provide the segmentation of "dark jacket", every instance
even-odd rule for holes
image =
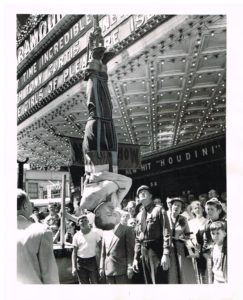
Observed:
[[[145,241],[149,241],[154,242],[156,241],[160,243],[161,247],[161,254],[170,254],[171,240],[171,232],[168,217],[165,210],[161,206],[152,204],[147,207],[146,230],[143,238],[141,234],[142,230],[141,228],[142,216],[144,208],[141,210],[137,216],[136,221],[136,230],[135,253],[135,259],[139,259],[141,255],[141,246]]]
[[[108,248],[106,244],[106,236],[107,232],[105,230],[103,233],[102,247],[101,254],[100,264],[100,268],[104,270],[106,276],[116,276],[123,275],[127,274],[128,267],[132,267],[133,260],[134,254],[134,250],[135,236],[133,230],[129,227],[125,225],[119,224],[114,233],[114,235]]]

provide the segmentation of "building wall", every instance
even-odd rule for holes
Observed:
[[[67,172],[44,171],[29,170],[25,170],[24,173],[24,183],[25,189],[29,195],[31,199],[44,198],[54,198],[59,197],[61,196],[62,182],[63,175],[66,175],[66,195],[68,198],[70,194],[69,187],[69,173]]]

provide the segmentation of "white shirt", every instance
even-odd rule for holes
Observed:
[[[105,231],[104,231],[103,235],[105,243],[106,251],[106,253],[109,249],[111,243],[115,235],[116,234],[114,234],[116,230],[119,225],[119,222],[114,228],[113,230]]]
[[[74,236],[72,245],[78,248],[77,252],[77,256],[81,257],[82,258],[88,258],[96,256],[96,250],[97,244],[101,239],[100,235],[96,232],[92,230],[87,234],[84,234],[80,231],[78,231]]]
[[[191,233],[192,231],[195,235],[197,233],[199,229],[202,229],[205,224],[207,220],[206,218],[202,216],[203,217],[198,218],[194,218],[188,221],[188,223]]]
[[[222,259],[222,249],[223,245],[219,246],[220,245],[215,244],[213,248],[212,256],[213,258],[213,268],[212,270],[214,274],[214,280],[216,280],[218,282],[225,282],[224,275],[223,276]]]

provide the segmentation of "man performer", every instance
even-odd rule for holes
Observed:
[[[143,207],[137,216],[136,238],[135,245],[135,252],[133,266],[135,272],[138,272],[138,263],[141,256],[145,283],[147,284],[154,283],[152,284],[161,283],[168,283],[168,270],[170,263],[169,254],[170,256],[171,235],[169,221],[166,213],[162,207],[154,204],[152,198],[152,193],[149,187],[145,185],[138,187],[137,194],[140,202],[142,203]]]
[[[59,277],[58,270],[53,251],[53,238],[52,231],[48,230],[45,225],[38,223],[34,223],[28,219],[32,212],[32,205],[27,194],[22,189],[17,189],[17,261],[17,279],[19,283],[36,284],[55,284],[59,283]]]
[[[134,251],[135,235],[131,227],[129,227],[120,223],[120,214],[117,214],[116,227],[112,230],[103,232],[102,246],[100,264],[100,275],[106,278],[106,283],[111,284],[124,284],[131,283],[131,279],[133,275],[133,271],[132,262],[133,264]]]
[[[85,73],[85,80],[87,80],[87,104],[89,115],[86,125],[83,143],[83,152],[85,167],[85,174],[84,189],[80,205],[81,209],[92,210],[95,214],[95,220],[99,214],[102,206],[102,215],[108,215],[118,207],[130,188],[131,184],[131,179],[125,176],[117,174],[118,170],[118,148],[116,135],[112,117],[112,107],[111,98],[108,87],[107,63],[112,54],[109,52],[105,52],[104,42],[98,22],[98,16],[94,16],[94,32],[90,34],[88,49],[91,53],[91,59],[88,64]],[[104,217],[102,222],[98,221],[96,226],[103,230],[107,230],[114,228],[115,224],[107,226],[107,223]]]

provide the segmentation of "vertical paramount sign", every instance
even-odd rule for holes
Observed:
[[[55,26],[63,17],[65,15],[58,14],[48,15],[46,20],[41,21],[36,29],[34,29],[34,32],[30,34],[30,36],[25,40],[23,45],[18,48],[17,53],[17,63],[20,64],[24,59],[39,43]]]

